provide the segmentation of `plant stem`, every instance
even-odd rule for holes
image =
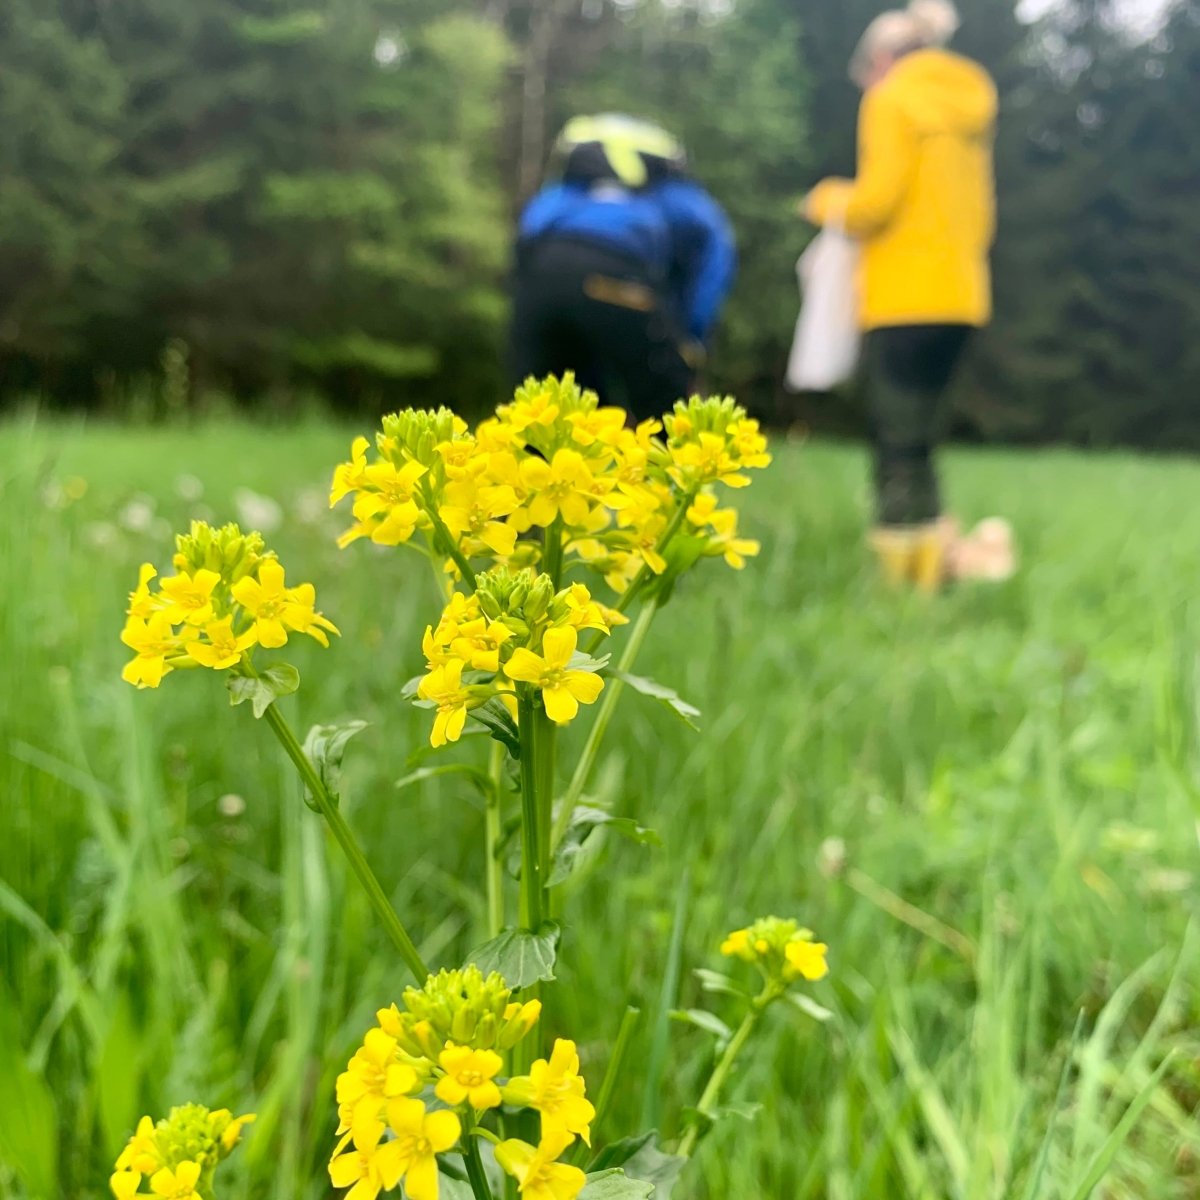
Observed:
[[[487,896],[488,932],[490,938],[498,936],[504,928],[504,897],[502,868],[499,858],[499,850],[502,833],[502,817],[503,771],[505,752],[503,745],[493,740],[491,746],[489,768],[491,787],[485,799],[486,892]]]
[[[592,1122],[593,1128],[599,1128],[606,1116],[624,1063],[641,1010],[633,1006],[628,1006],[623,1016],[611,1057],[595,1103],[595,1115]]]
[[[534,690],[530,684],[518,684],[518,720],[521,744],[520,774],[521,782],[522,814],[521,922],[528,931],[535,932],[542,923],[542,863],[540,851],[540,816],[537,789],[537,715],[534,703]]]
[[[492,1200],[492,1195],[481,1158],[477,1138],[467,1133],[464,1144],[463,1157],[468,1177],[475,1200]]]
[[[557,592],[561,586],[563,555],[563,528],[561,515],[545,529],[544,554],[542,566],[543,573],[549,575]]]
[[[536,714],[537,726],[535,738],[537,765],[536,783],[538,804],[538,846],[542,885],[542,910],[544,915],[549,912],[548,882],[551,874],[553,800],[558,726],[548,718],[543,709],[537,709]]]
[[[611,678],[607,681],[604,695],[556,818],[551,841],[551,849],[558,845],[570,824],[571,818],[585,788],[624,685],[620,678]],[[617,670],[626,671],[631,669],[644,642],[658,609],[658,602],[652,598],[640,611],[617,665]]]
[[[435,536],[434,540],[435,546],[439,539],[446,545],[449,554],[473,593],[476,589],[476,578],[473,570],[460,548],[457,541],[447,528],[432,501],[428,488],[425,488],[425,511],[431,522]]]
[[[760,997],[752,1005],[718,1062],[696,1107],[701,1118],[711,1115],[711,1110],[738,1056],[752,1034],[765,1007],[764,999]],[[685,1158],[690,1158],[700,1134],[700,1126],[698,1122],[689,1127],[676,1153]]]
[[[416,947],[366,859],[353,833],[288,723],[273,702],[266,711],[267,722],[296,768],[340,846],[374,910],[418,984],[423,984],[429,972]]]

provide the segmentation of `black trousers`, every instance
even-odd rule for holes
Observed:
[[[514,386],[529,377],[573,371],[580,385],[597,391],[603,403],[625,408],[636,420],[663,414],[678,399],[689,396],[693,373],[681,355],[682,331],[663,293],[636,264],[603,248],[563,239],[545,239],[522,251],[517,269],[510,343],[510,371]]]
[[[934,455],[945,418],[945,399],[949,383],[967,345],[972,327],[960,324],[929,324],[887,327],[869,331],[865,343],[866,386],[873,448],[877,519],[880,525],[913,525],[935,520],[942,512]]]

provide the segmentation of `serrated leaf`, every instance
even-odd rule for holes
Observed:
[[[313,765],[335,804],[340,801],[341,764],[347,742],[368,726],[366,722],[359,719],[328,725],[314,725],[307,734],[303,747],[304,753]],[[316,807],[311,791],[306,786],[304,798],[311,809]]]
[[[698,1126],[702,1134],[706,1134],[718,1123],[727,1118],[733,1117],[748,1123],[755,1121],[762,1109],[762,1104],[749,1103],[745,1104],[728,1104],[705,1111],[689,1106],[682,1111],[684,1126]]]
[[[827,1022],[833,1018],[834,1013],[830,1010],[819,1004],[803,993],[788,991],[785,998],[797,1009],[818,1022]]]
[[[226,678],[232,705],[236,706],[250,700],[255,718],[261,718],[276,698],[296,692],[299,686],[299,674],[295,667],[283,662],[274,665],[255,676],[230,675]]]
[[[661,840],[655,831],[641,826],[631,818],[615,817],[603,809],[591,805],[581,804],[573,812],[570,823],[555,853],[547,885],[552,888],[568,879],[577,866],[586,843],[597,828],[605,828],[640,845],[661,845]]]
[[[628,1177],[620,1168],[587,1175],[587,1183],[579,1194],[579,1200],[644,1200],[657,1192],[654,1184]]]
[[[716,994],[726,994],[749,999],[749,992],[733,978],[722,973],[705,968],[696,968],[693,973],[705,992]]]
[[[656,700],[668,707],[693,730],[700,731],[694,719],[701,715],[700,710],[685,701],[673,690],[651,679],[615,669],[611,674],[641,694]]]
[[[561,930],[557,922],[545,921],[536,933],[520,929],[508,929],[468,954],[465,965],[474,964],[485,976],[493,971],[498,972],[509,987],[516,989],[523,988],[539,981],[549,982],[555,980],[554,969]]]
[[[732,1031],[726,1023],[714,1014],[702,1009],[690,1009],[686,1010],[673,1010],[670,1017],[682,1023],[690,1024],[713,1035],[722,1043],[727,1043],[732,1037]]]

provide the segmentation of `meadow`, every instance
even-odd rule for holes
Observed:
[[[730,1098],[758,1110],[717,1124],[675,1200],[1086,1200],[1180,1200],[1200,1194],[1200,993],[1196,992],[1200,751],[1199,462],[1102,454],[957,450],[948,455],[948,490],[965,516],[1005,513],[1017,528],[1025,564],[1013,582],[926,599],[890,593],[875,580],[862,545],[866,460],[856,447],[779,441],[774,464],[745,496],[742,526],[764,549],[740,574],[715,561],[687,579],[638,664],[702,710],[700,734],[637,695],[622,702],[595,785],[599,798],[660,834],[661,847],[608,841],[572,881],[564,906],[565,950],[548,1025],[577,1031],[586,1076],[598,1078],[627,1004],[641,1008],[634,1049],[600,1139],[657,1123],[667,1135],[712,1065],[712,1037],[666,1014],[700,1002],[692,967],[714,966],[723,934],[764,912],[798,917],[830,945],[831,977],[811,989],[826,1021],[779,1007],[738,1072]],[[0,1196],[20,1200],[102,1198],[112,1160],[139,1115],[193,1098],[260,1114],[227,1174],[221,1200],[327,1197],[335,1077],[376,1011],[409,982],[273,741],[207,672],[172,678],[159,693],[138,693],[120,681],[122,613],[141,561],[167,562],[173,534],[195,515],[265,526],[288,567],[313,582],[344,635],[330,651],[299,649],[302,691],[285,703],[296,727],[359,716],[371,723],[346,757],[344,808],[427,961],[453,964],[482,939],[480,805],[453,775],[399,787],[428,739],[428,719],[399,696],[421,667],[420,632],[440,607],[427,567],[406,551],[333,544],[345,520],[326,511],[328,478],[357,428],[218,423],[180,430],[9,420],[0,427],[0,793]],[[485,752],[471,739],[449,754],[468,760]]]

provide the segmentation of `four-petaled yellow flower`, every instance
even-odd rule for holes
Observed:
[[[144,620],[150,616],[158,607],[151,596],[149,589],[149,582],[157,576],[157,571],[151,563],[143,563],[139,569],[139,581],[136,589],[130,593],[127,614]]]
[[[529,1075],[512,1078],[502,1092],[507,1102],[536,1108],[541,1114],[542,1140],[564,1137],[569,1141],[577,1135],[590,1146],[590,1125],[595,1115],[595,1108],[585,1097],[585,1083],[579,1072],[579,1060],[575,1042],[557,1038],[549,1060],[539,1059],[532,1065]]]
[[[541,690],[546,713],[557,725],[567,723],[575,717],[580,703],[590,704],[595,702],[604,686],[604,680],[595,673],[578,669],[570,669],[568,665],[576,650],[578,634],[572,626],[549,628],[544,635],[541,656],[523,647],[515,650],[505,668],[506,674],[515,681],[531,683]]]
[[[381,1116],[386,1102],[407,1095],[417,1089],[419,1081],[415,1069],[400,1059],[397,1053],[397,1040],[377,1027],[368,1032],[361,1047],[351,1059],[346,1070],[336,1080],[336,1094],[341,1122],[341,1132],[350,1131],[357,1145],[364,1146],[377,1142],[383,1133],[384,1126]]]
[[[142,1176],[137,1171],[129,1170],[118,1170],[109,1177],[110,1189],[117,1200],[129,1200],[138,1194]]]
[[[829,970],[826,958],[828,948],[826,944],[814,942],[806,939],[798,938],[789,942],[785,947],[785,954],[789,970],[809,981],[817,981],[825,977]]]
[[[136,653],[136,657],[124,666],[121,678],[139,688],[157,688],[164,676],[173,668],[166,661],[168,655],[176,655],[182,652],[181,640],[173,633],[171,621],[165,612],[153,612],[145,619],[131,615],[121,635],[121,640]]]
[[[480,618],[460,625],[450,645],[450,652],[473,669],[492,672],[499,671],[500,647],[512,637],[512,631],[499,620],[489,622]],[[432,663],[434,656],[429,656]]]
[[[351,1135],[347,1134],[338,1145],[328,1166],[329,1176],[334,1187],[351,1189],[342,1200],[375,1200],[382,1189],[392,1190],[400,1183],[401,1169],[395,1152],[387,1152],[393,1142],[381,1147],[372,1142],[361,1149],[357,1144],[348,1149]]]
[[[198,1197],[195,1187],[201,1173],[201,1163],[184,1159],[173,1169],[165,1167],[156,1172],[150,1180],[151,1192],[165,1200],[193,1200]]]
[[[437,1061],[446,1074],[437,1084],[434,1094],[445,1103],[455,1107],[467,1102],[475,1111],[497,1107],[501,1104],[501,1092],[494,1079],[503,1066],[503,1058],[492,1050],[476,1050],[448,1042]]]
[[[338,632],[331,622],[313,611],[315,592],[310,584],[291,589],[285,587],[285,570],[278,561],[269,558],[259,567],[257,580],[248,576],[233,584],[232,593],[234,600],[254,618],[253,628],[258,644],[269,649],[282,647],[288,642],[288,630],[307,633],[323,644],[329,645],[324,631]]]
[[[387,1110],[388,1124],[395,1134],[394,1139],[381,1148],[381,1152],[395,1155],[409,1200],[438,1200],[439,1184],[436,1154],[452,1149],[461,1135],[461,1124],[456,1114],[446,1110],[428,1112],[420,1099],[404,1099],[391,1102]]]
[[[504,1170],[518,1181],[520,1195],[525,1200],[575,1200],[586,1184],[586,1175],[579,1168],[555,1161],[571,1141],[569,1137],[543,1137],[541,1144],[536,1148],[520,1140],[512,1139],[500,1143],[496,1149],[496,1158]]]
[[[463,478],[450,482],[445,489],[445,503],[439,508],[439,515],[451,534],[458,540],[466,536],[476,539],[495,554],[503,558],[513,555],[517,536],[517,530],[497,518],[509,516],[518,506],[518,498],[511,487],[480,485],[475,479]]]
[[[399,469],[386,460],[369,465],[363,469],[359,488],[352,510],[357,524],[338,539],[338,544],[343,547],[360,537],[367,536],[377,544],[393,546],[409,541],[422,519],[422,512],[414,497],[416,486],[427,469],[419,463],[409,462]]]
[[[233,632],[233,617],[227,616],[219,620],[207,622],[203,630],[206,641],[190,641],[187,647],[187,654],[201,665],[217,670],[227,669],[241,661],[245,651],[257,642],[257,633],[254,627],[239,635]]]
[[[418,687],[418,696],[437,703],[437,714],[431,736],[431,745],[435,748],[460,739],[465,723],[470,692],[462,685],[461,678],[464,665],[460,659],[449,659],[443,665],[435,667],[423,677]]]
[[[354,439],[351,449],[351,462],[340,464],[335,468],[330,495],[330,507],[334,506],[349,493],[359,490],[365,483],[366,455],[369,444],[367,437],[360,436]]]
[[[160,590],[167,603],[164,611],[173,624],[186,623],[192,625],[204,625],[214,618],[212,595],[221,578],[218,572],[199,568],[192,574],[181,574],[161,579]]]
[[[549,462],[534,455],[521,461],[520,472],[522,481],[532,494],[526,505],[530,520],[536,525],[549,526],[559,515],[567,526],[580,526],[586,523],[592,511],[592,489],[594,481],[586,461],[577,451],[560,448]]]

